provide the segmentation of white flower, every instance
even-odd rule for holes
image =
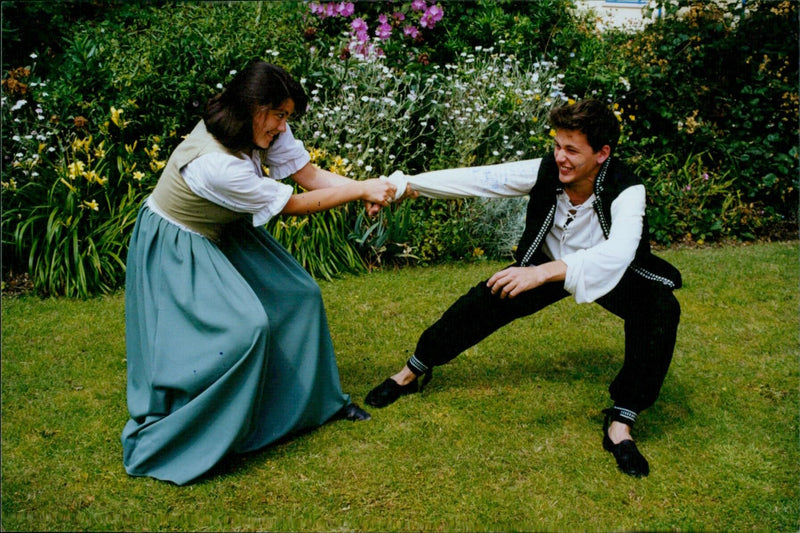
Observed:
[[[18,100],[10,109],[11,111],[15,111],[21,108],[28,103],[27,102],[26,100],[22,99],[23,100]]]

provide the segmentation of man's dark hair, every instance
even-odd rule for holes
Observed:
[[[208,100],[203,118],[207,129],[225,146],[234,151],[246,151],[252,148],[253,131],[252,126],[253,117],[259,107],[276,108],[288,99],[292,99],[295,106],[294,116],[302,115],[306,110],[308,98],[302,86],[286,71],[281,67],[261,61],[254,61],[241,72],[237,73],[226,89]]]
[[[589,144],[596,153],[605,145],[609,145],[613,154],[619,139],[620,133],[619,121],[611,109],[601,101],[593,98],[589,98],[573,104],[567,104],[551,109],[549,116],[549,122],[555,129],[576,130],[582,132],[586,137]]]

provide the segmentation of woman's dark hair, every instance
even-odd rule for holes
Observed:
[[[235,151],[246,151],[252,148],[253,131],[252,121],[256,111],[260,107],[276,108],[288,99],[292,99],[295,106],[294,116],[301,116],[306,110],[308,98],[302,86],[284,68],[261,61],[255,61],[238,73],[223,91],[208,100],[203,117],[207,130],[212,134],[226,147]]]
[[[601,150],[603,146],[609,145],[613,154],[619,139],[620,133],[619,121],[611,109],[605,104],[599,100],[590,98],[571,104],[562,105],[551,110],[549,116],[550,123],[555,129],[576,130],[582,132],[586,137],[589,144],[595,152]]]

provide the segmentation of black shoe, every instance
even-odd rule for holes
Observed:
[[[641,454],[638,450],[633,440],[628,439],[624,440],[617,444],[613,443],[608,435],[608,430],[610,423],[610,414],[607,409],[605,412],[606,416],[603,429],[604,433],[603,442],[603,448],[614,456],[619,469],[626,474],[635,477],[641,477],[649,475],[649,466],[648,462]]]
[[[406,385],[401,386],[391,378],[388,378],[378,386],[371,390],[367,395],[365,399],[366,404],[371,406],[380,408],[385,407],[395,402],[399,397],[410,394],[421,392],[424,387],[430,380],[433,372],[429,370],[424,376],[420,385],[418,378]]]
[[[354,403],[350,403],[338,411],[332,418],[333,420],[344,419],[352,421],[365,421],[371,419],[371,415],[366,411]]]

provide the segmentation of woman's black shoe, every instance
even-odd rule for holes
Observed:
[[[354,403],[350,403],[339,410],[332,418],[333,420],[344,419],[355,421],[365,421],[371,419],[371,415],[366,411]]]
[[[384,382],[370,391],[367,395],[365,399],[366,404],[375,407],[381,408],[389,405],[395,402],[399,397],[410,394],[421,392],[424,387],[431,379],[432,373],[430,370],[424,375],[421,385],[417,379],[405,385],[401,386],[391,378],[387,378]]]
[[[608,430],[610,423],[610,410],[605,410],[606,417],[604,423],[603,429],[604,433],[603,442],[603,448],[614,456],[619,469],[624,473],[631,476],[638,477],[647,476],[649,473],[649,465],[647,461],[638,450],[633,440],[624,440],[617,444],[613,443],[608,435]]]

